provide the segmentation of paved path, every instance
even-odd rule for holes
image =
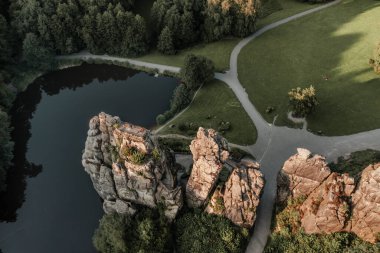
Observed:
[[[244,147],[235,145],[248,151],[260,162],[262,171],[266,180],[264,191],[257,212],[257,217],[252,237],[246,251],[248,253],[261,253],[265,246],[267,239],[270,234],[270,227],[272,216],[273,207],[276,195],[276,177],[284,162],[288,157],[295,153],[297,147],[309,148],[312,152],[326,156],[328,161],[333,161],[339,156],[347,154],[356,151],[370,148],[380,150],[380,129],[347,136],[332,137],[318,136],[303,129],[295,129],[284,127],[280,127],[267,123],[248,98],[248,95],[238,79],[238,56],[242,48],[250,42],[264,33],[270,30],[294,20],[337,4],[342,0],[337,0],[332,2],[306,11],[273,23],[262,28],[250,36],[239,42],[233,50],[230,60],[230,70],[225,73],[216,73],[215,77],[220,80],[225,82],[233,91],[239,100],[245,110],[257,128],[258,136],[257,142],[253,145]],[[178,73],[181,68],[150,63],[129,59],[104,55],[93,55],[87,52],[80,53],[66,56],[57,57],[63,59],[99,59],[124,62],[128,62],[133,65],[154,69],[158,69],[160,73],[167,71]],[[183,138],[183,136],[177,135],[171,135],[165,137]]]
[[[78,59],[87,60],[91,59],[98,60],[114,61],[121,62],[126,62],[130,64],[135,66],[148,68],[151,69],[156,69],[160,72],[158,73],[162,73],[165,71],[169,71],[175,73],[179,73],[180,69],[179,67],[176,67],[158,64],[145,62],[137,60],[126,58],[114,56],[110,56],[106,54],[104,55],[96,55],[92,54],[87,51],[83,51],[81,52],[69,55],[58,56],[57,59]]]

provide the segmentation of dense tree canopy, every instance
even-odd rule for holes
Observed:
[[[100,253],[124,253],[147,252],[155,252],[160,253],[167,252],[171,252],[172,243],[171,242],[171,234],[170,225],[163,215],[161,215],[156,211],[148,209],[143,209],[136,214],[133,218],[125,215],[114,214],[104,215],[100,222],[99,227],[95,232],[93,239],[94,246]]]
[[[161,0],[157,0],[154,4],[151,11],[152,19],[155,32],[158,37],[167,26],[172,33],[174,49],[181,49],[201,40],[208,42],[222,39],[223,37],[231,35],[241,37],[247,36],[254,31],[256,19],[258,15],[258,5],[259,1],[255,0],[209,0],[205,1],[195,0],[179,0],[173,1]]]
[[[238,253],[243,252],[249,234],[247,229],[235,227],[229,220],[223,217],[211,215],[198,211],[186,213],[178,218],[175,224],[177,251],[181,253]]]
[[[40,41],[35,34],[31,33],[27,33],[25,38],[23,42],[23,59],[29,67],[36,69],[45,70],[51,69],[53,62],[53,58],[52,54],[47,48],[43,47]]]
[[[157,49],[162,53],[170,55],[175,53],[175,51],[173,41],[173,36],[171,32],[169,27],[166,26],[161,32],[161,33],[158,40]]]
[[[126,10],[132,7],[133,1],[124,0],[120,1],[107,1],[101,0],[97,1],[83,0],[16,0],[12,7],[13,13],[13,25],[21,38],[25,38],[26,34],[31,33],[35,34],[45,48],[52,50],[60,54],[68,54],[86,48],[95,53],[105,53],[121,55],[125,56],[136,55],[146,52],[148,45],[145,23],[142,17]]]

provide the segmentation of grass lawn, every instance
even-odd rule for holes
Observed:
[[[197,55],[201,55],[207,57],[212,60],[215,64],[217,71],[221,72],[229,69],[230,54],[235,46],[242,38],[232,38],[227,38],[220,41],[209,43],[203,43],[187,49],[182,50],[175,55],[170,56],[164,55],[155,50],[146,55],[136,58],[136,59],[148,62],[181,67],[183,66],[183,61],[186,55],[191,53]],[[312,8],[317,6],[311,4],[299,2],[296,0],[269,0],[265,8],[266,16],[259,20],[257,24],[258,28],[302,11]],[[137,4],[137,10],[143,9]],[[137,12],[145,16],[147,16],[141,11]]]
[[[285,18],[296,14],[316,7],[321,4],[314,4],[302,2],[298,0],[267,0],[266,4],[263,7],[263,13],[264,17],[258,20],[257,24],[257,28],[259,29],[266,25],[270,24]]]
[[[267,121],[272,122],[274,115],[279,114],[276,124],[281,125],[288,124],[286,117],[288,101],[287,93],[290,89],[298,86],[305,87],[313,84],[316,88],[320,104],[315,113],[308,117],[309,128],[313,131],[321,131],[327,135],[344,135],[379,128],[380,124],[380,76],[375,74],[367,62],[372,55],[376,45],[380,40],[380,2],[372,0],[344,0],[339,4],[322,11],[289,23],[266,33],[246,46],[242,51],[238,60],[238,69],[240,81],[245,87],[252,101]],[[269,115],[265,113],[266,106],[275,106],[275,112]]]
[[[240,40],[240,38],[227,38],[220,41],[209,43],[200,44],[190,48],[182,50],[175,55],[164,55],[159,52],[155,50],[146,55],[136,58],[136,59],[148,62],[168,65],[182,67],[184,59],[188,54],[202,55],[210,59],[214,62],[217,71],[221,72],[229,69],[229,63],[230,55],[232,51],[235,46]]]
[[[166,134],[175,133],[185,135],[193,136],[197,127],[200,126],[207,128],[212,128],[217,130],[220,126],[220,122],[230,122],[231,126],[231,130],[225,131],[223,135],[229,142],[239,144],[246,145],[255,143],[257,135],[256,128],[230,88],[225,83],[215,80],[204,85],[198,93],[190,108],[168,125],[175,124],[174,128],[165,127],[159,134]],[[191,124],[195,126],[193,130],[180,131],[178,127],[181,123],[187,125]]]

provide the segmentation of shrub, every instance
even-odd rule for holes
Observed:
[[[239,253],[244,251],[247,240],[247,233],[246,229],[237,227],[231,223],[228,219],[220,216],[210,215],[199,210],[194,210],[196,211],[186,213],[177,219],[175,226],[175,235],[178,252],[185,253],[202,253],[206,252],[215,253]]]
[[[141,152],[136,149],[134,149],[130,157],[129,158],[132,163],[137,164],[139,165],[144,163],[145,159],[145,154]]]
[[[348,158],[339,157],[336,163],[330,163],[329,166],[332,171],[340,173],[347,173],[352,176],[358,179],[363,169],[364,169],[369,165],[375,163],[380,162],[380,151],[368,149],[367,150],[352,152]]]
[[[156,148],[154,148],[152,152],[153,159],[157,161],[160,160],[161,156],[160,151]]]
[[[299,87],[295,89],[293,89],[288,93],[289,97],[289,102],[293,112],[293,115],[297,117],[304,117],[310,114],[315,108],[318,104],[318,101],[316,95],[316,91],[314,87],[310,86],[309,88],[305,88],[303,89]]]
[[[163,114],[159,114],[156,118],[156,122],[158,125],[162,125],[166,122],[166,118]]]
[[[374,54],[374,58],[369,60],[371,61],[369,62],[372,67],[373,67],[375,72],[379,74],[380,74],[380,43],[379,43],[376,48]]]

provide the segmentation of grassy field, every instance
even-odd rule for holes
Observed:
[[[220,41],[209,43],[203,43],[187,49],[182,50],[175,55],[170,56],[164,55],[155,50],[146,55],[136,58],[136,59],[148,62],[168,65],[182,67],[183,65],[183,61],[186,55],[191,53],[197,55],[201,55],[207,57],[212,60],[215,64],[217,71],[221,72],[229,69],[230,54],[235,46],[242,38],[232,38],[227,38]],[[302,11],[312,8],[316,6],[311,4],[299,2],[296,0],[269,0],[264,8],[265,15],[266,16],[259,20],[257,24],[258,28]],[[138,4],[137,8],[138,10],[142,9]],[[145,16],[143,12],[139,10],[139,13]]]
[[[272,122],[274,115],[280,114],[276,124],[282,125],[287,124],[286,116],[288,101],[287,93],[291,88],[299,86],[304,87],[311,85],[316,87],[320,104],[315,113],[308,117],[309,128],[313,131],[321,131],[327,135],[341,135],[379,128],[380,124],[380,76],[375,74],[368,63],[376,45],[380,40],[380,2],[372,0],[345,0],[338,5],[322,11],[289,23],[266,33],[246,46],[242,51],[238,60],[238,69],[240,81],[245,87],[252,101],[268,122]],[[275,111],[269,115],[264,112],[268,106],[275,106]]]
[[[268,0],[263,7],[263,18],[259,19],[257,23],[257,28],[259,29],[266,25],[270,24],[285,18],[301,12],[313,8],[317,7],[321,4],[312,4],[303,2],[296,0]]]
[[[182,67],[183,65],[184,58],[189,54],[201,55],[211,59],[214,63],[217,71],[221,72],[229,69],[229,64],[230,54],[235,46],[240,40],[239,38],[227,38],[220,41],[204,44],[200,44],[190,48],[182,50],[175,55],[164,55],[159,52],[155,50],[146,55],[136,58],[136,59],[148,62],[168,65]]]
[[[244,145],[252,144],[256,141],[257,133],[254,125],[244,110],[232,91],[227,85],[220,81],[216,80],[206,84],[205,84],[197,94],[190,108],[168,125],[175,124],[174,128],[166,127],[159,134],[169,134],[174,133],[191,136],[194,134],[198,126],[217,129],[221,126],[220,122],[230,122],[231,126],[231,130],[225,131],[223,135],[229,142]],[[194,129],[187,129],[182,131],[178,128],[181,124],[187,126],[192,125]]]

